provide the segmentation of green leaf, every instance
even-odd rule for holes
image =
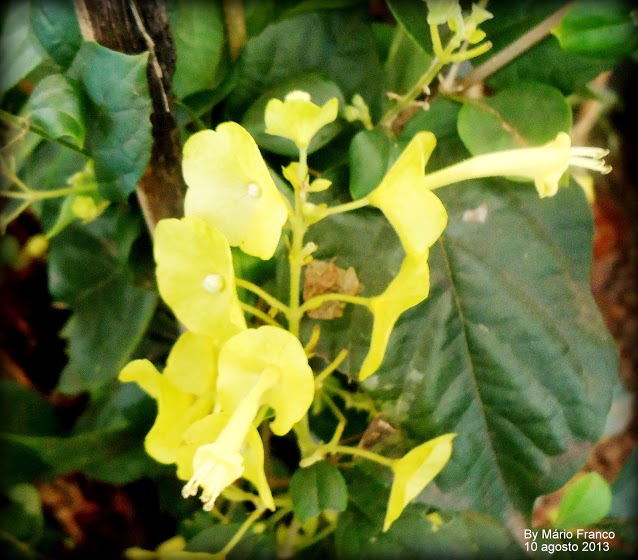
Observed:
[[[432,46],[429,28],[427,21],[427,9],[424,2],[407,2],[403,0],[387,0],[387,3],[396,20],[417,45],[426,53],[432,53]]]
[[[80,91],[76,83],[60,74],[55,74],[45,78],[37,84],[29,100],[30,113],[29,118],[32,123],[41,127],[50,136],[55,139],[64,138],[71,141],[75,146],[83,147],[85,136],[85,118],[81,95]]]
[[[0,507],[0,526],[2,530],[0,534],[0,539],[6,538],[8,532],[15,540],[22,541],[25,547],[36,542],[42,537],[44,525],[44,518],[39,493],[34,485],[22,483],[11,487],[7,492],[7,499]]]
[[[339,87],[348,102],[356,92],[363,97],[374,116],[379,113],[383,92],[383,74],[370,24],[361,10],[327,10],[315,13],[305,13],[268,26],[257,36],[248,41],[238,64],[236,88],[228,99],[229,113],[239,119],[248,106],[266,90],[279,84],[283,81],[305,72],[320,72]]]
[[[172,84],[175,94],[182,99],[191,94],[202,91],[214,89],[219,83],[218,72],[224,51],[225,33],[223,14],[221,4],[216,2],[194,2],[186,0],[173,0],[168,6],[168,14],[177,53],[176,67]]]
[[[275,535],[273,531],[265,531],[260,533],[248,531],[241,539],[228,555],[228,560],[243,560],[248,558],[258,560],[271,560],[276,557],[276,548]],[[223,549],[225,545],[229,542],[241,527],[241,523],[235,522],[225,525],[218,524],[205,529],[188,541],[185,550],[192,553],[218,551]]]
[[[576,527],[585,527],[595,524],[607,515],[610,510],[612,502],[611,488],[605,479],[595,472],[589,472],[570,484],[559,506],[556,520],[553,525],[557,528],[565,530]]]
[[[290,482],[290,490],[295,516],[303,523],[318,516],[324,511],[342,512],[346,509],[348,498],[348,493],[345,480],[337,467],[325,461],[318,461],[307,467],[296,470]]]
[[[2,55],[0,59],[0,92],[4,92],[14,86],[40,64],[45,58],[45,53],[30,27],[29,13],[30,9],[29,2],[14,0],[4,7],[4,18],[0,35],[0,51]]]
[[[437,190],[449,213],[449,226],[430,253],[431,289],[429,299],[404,314],[396,325],[382,369],[363,384],[396,428],[402,426],[415,441],[425,441],[441,433],[457,432],[453,457],[424,495],[429,502],[448,509],[459,505],[501,517],[511,526],[529,514],[535,498],[564,484],[579,468],[602,431],[610,404],[617,363],[616,351],[593,300],[589,284],[591,260],[592,222],[590,209],[580,188],[564,188],[553,198],[540,200],[533,188],[501,180],[483,180]],[[379,213],[369,211],[331,217],[311,228],[309,239],[320,245],[315,257],[326,260],[336,256],[338,266],[353,266],[365,288],[363,295],[380,294],[397,272],[404,255],[395,233]],[[368,349],[371,318],[366,309],[348,308],[341,319],[321,322],[320,354],[333,358],[343,347],[350,350],[349,362],[343,368],[354,377]],[[486,212],[484,221],[470,211],[481,207]],[[315,321],[307,320],[304,329],[305,337]]]
[[[539,146],[553,140],[560,131],[568,132],[571,127],[571,108],[560,91],[550,86],[536,82],[523,82],[505,88],[492,97],[466,103],[460,111],[458,118],[458,134],[469,151],[474,155],[495,151],[524,147]]]
[[[580,55],[596,58],[613,58],[618,59],[630,55],[638,46],[638,35],[636,31],[636,24],[632,19],[630,3],[622,0],[616,0],[603,2],[588,0],[581,0],[574,5],[562,20],[560,24],[553,32],[558,39],[563,50],[570,54]]]
[[[390,167],[402,150],[402,146],[392,141],[384,131],[378,129],[361,131],[354,136],[350,145],[349,153],[350,169],[350,192],[354,200],[365,197],[377,187]]]
[[[83,41],[73,3],[57,0],[30,0],[30,21],[33,32],[50,57],[63,68],[67,68],[73,60]]]
[[[64,393],[75,393],[98,388],[117,376],[140,340],[152,315],[157,299],[156,292],[136,286],[126,265],[132,243],[140,233],[142,227],[141,218],[116,208],[109,208],[105,214],[87,226],[71,225],[50,242],[50,288],[53,295],[71,304],[74,313],[64,328],[63,334],[69,341],[69,362],[62,373],[59,390]]]
[[[145,169],[150,158],[152,143],[150,116],[152,109],[146,76],[148,52],[137,55],[125,55],[92,42],[83,43],[69,72],[70,76],[80,81],[90,101],[88,105],[86,149],[95,160],[95,169],[102,194],[110,200],[123,200],[134,190]]]
[[[275,153],[297,159],[299,151],[291,140],[266,133],[264,115],[266,106],[269,100],[275,98],[283,100],[286,94],[292,91],[300,89],[310,93],[313,103],[322,105],[334,97],[338,99],[340,107],[344,107],[345,101],[339,88],[332,82],[323,78],[316,74],[304,74],[290,79],[272,88],[259,97],[251,107],[247,110],[241,123],[251,134],[260,147]],[[313,153],[331,140],[339,133],[343,126],[338,118],[337,120],[321,128],[312,140],[307,153]]]
[[[609,513],[609,517],[632,519],[638,519],[638,506],[635,499],[638,491],[638,449],[634,448],[634,450],[626,461],[622,470],[612,485],[612,490],[613,496],[612,507]]]
[[[532,80],[545,83],[559,89],[563,94],[568,95],[586,84],[604,70],[612,68],[616,61],[608,58],[594,59],[590,57],[576,56],[566,52],[562,49],[556,36],[550,35],[531,48],[517,56],[514,60],[486,79],[488,85],[497,90],[517,83],[521,80]],[[493,43],[493,48],[484,55],[473,60],[474,65],[478,65],[495,55],[543,20],[561,8],[563,3],[552,0],[530,2],[496,2],[489,5],[489,10],[495,16],[480,26],[487,33],[487,39]]]

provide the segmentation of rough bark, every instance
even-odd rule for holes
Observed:
[[[171,82],[175,70],[176,52],[174,42],[171,34],[164,0],[74,0],[83,36],[87,40],[94,40],[110,49],[129,54],[150,51],[147,72],[149,88],[153,106],[152,123],[153,145],[150,163],[137,188],[137,195],[150,231],[154,230],[155,225],[161,218],[178,217],[183,214],[183,199],[185,188],[181,173],[181,150],[176,122],[174,115]]]

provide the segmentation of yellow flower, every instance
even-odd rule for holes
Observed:
[[[284,198],[277,189],[255,142],[249,133],[237,123],[227,122],[219,125],[216,130],[206,130],[198,132],[189,138],[184,146],[182,168],[185,181],[188,186],[185,198],[185,215],[202,217],[226,236],[230,245],[240,247],[244,252],[266,260],[272,257],[277,247],[288,213]]]
[[[132,361],[123,368],[119,375],[119,379],[124,382],[135,382],[158,403],[158,412],[155,422],[145,439],[145,447],[148,454],[161,463],[172,463],[176,461],[178,449],[182,442],[183,433],[191,424],[207,415],[211,410],[214,400],[214,388],[217,372],[216,364],[217,348],[212,339],[186,331],[176,342],[170,354],[163,374],[160,374],[151,362],[144,359]]]
[[[305,415],[312,402],[314,395],[314,378],[304,350],[299,340],[289,332],[279,328],[270,326],[245,331],[228,340],[221,350],[218,363],[219,373],[217,383],[217,402],[224,411],[230,412],[236,409],[245,398],[246,388],[256,384],[265,371],[276,371],[277,379],[275,384],[261,395],[259,404],[266,404],[275,410],[275,418],[271,425],[272,432],[277,435],[284,435]]]
[[[385,176],[380,184],[368,197],[371,204],[380,208],[397,233],[407,254],[427,254],[428,250],[440,236],[447,224],[447,212],[439,199],[424,186],[425,178],[425,166],[436,144],[436,137],[430,132],[419,132],[411,141]]]
[[[428,296],[430,284],[429,268],[426,255],[406,255],[399,272],[382,294],[371,298],[369,306],[374,316],[374,320],[369,351],[361,367],[359,375],[360,382],[364,380],[374,373],[382,363],[390,336],[394,325],[401,314],[406,310],[422,301]]]
[[[338,101],[336,97],[331,99],[321,107],[311,102],[311,96],[307,92],[295,90],[287,94],[284,101],[277,99],[271,99],[266,106],[265,115],[266,133],[279,136],[292,140],[300,151],[307,150],[314,135],[323,127],[336,119],[338,112]]]
[[[253,438],[249,440],[249,432],[254,429],[252,423],[264,401],[264,397],[270,389],[277,386],[281,380],[280,372],[274,368],[265,368],[257,377],[252,385],[247,385],[244,378],[243,397],[236,407],[230,412],[222,411],[223,416],[215,414],[199,424],[194,424],[184,437],[187,446],[179,460],[179,476],[185,476],[190,470],[183,464],[192,456],[192,475],[181,493],[185,498],[196,495],[199,489],[202,488],[201,500],[205,510],[210,510],[220,493],[246,472],[242,450],[252,445],[250,456],[255,468],[263,464],[263,450],[255,449],[255,445],[261,445]],[[253,483],[260,489],[260,493],[265,492],[263,479],[259,473],[253,473]],[[213,428],[219,428],[216,433]],[[268,505],[273,505],[271,500]]]
[[[457,434],[450,433],[435,438],[413,449],[402,458],[395,461],[392,467],[394,477],[384,523],[383,532],[387,531],[395,520],[400,516],[405,506],[422,491],[446,465],[452,453],[452,441]]]
[[[570,165],[596,171],[605,174],[611,172],[611,167],[605,164],[603,158],[608,154],[608,150],[592,147],[571,147],[571,140],[568,134],[560,131],[555,140],[541,147],[515,149],[485,154],[474,157],[426,176],[425,187],[431,190],[449,184],[475,178],[501,176],[516,176],[533,180],[541,198],[555,195],[558,190],[560,179]]]
[[[203,219],[193,216],[188,218],[161,220],[156,227],[154,251],[157,266],[156,270],[159,292],[178,318],[189,330],[210,336],[220,342],[246,328],[245,321],[236,292],[230,247],[222,233],[209,226]]]

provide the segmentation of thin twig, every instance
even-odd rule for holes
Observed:
[[[549,35],[554,28],[559,25],[562,19],[565,15],[572,7],[574,3],[573,0],[561,8],[520,37],[515,41],[500,51],[469,73],[461,82],[462,89],[466,90],[472,86],[482,82],[488,77],[506,65],[521,54],[526,51]]]

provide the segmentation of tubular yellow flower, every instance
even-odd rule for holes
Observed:
[[[298,339],[289,332],[279,328],[270,326],[263,326],[257,329],[253,329],[242,332],[226,342],[220,353],[218,364],[219,372],[217,383],[217,403],[224,412],[233,412],[245,398],[246,387],[252,387],[266,370],[277,371],[278,381],[261,396],[260,404],[266,404],[275,410],[275,418],[271,425],[272,432],[277,435],[284,435],[305,415],[312,402],[314,395],[314,378],[303,347]]]
[[[158,413],[154,424],[145,439],[145,447],[149,455],[161,463],[175,463],[184,431],[194,422],[206,416],[212,408],[214,397],[213,390],[217,374],[216,367],[217,348],[211,338],[187,332],[178,339],[168,359],[164,373],[160,374],[151,362],[145,359],[132,361],[123,368],[119,375],[119,379],[124,382],[135,382],[153,398],[158,402]]]
[[[212,226],[220,230],[226,237],[230,245],[240,247],[244,252],[266,260],[272,257],[277,247],[288,214],[284,199],[277,189],[255,142],[250,134],[237,123],[227,122],[219,125],[216,130],[206,130],[198,132],[189,138],[184,146],[182,168],[185,181],[188,186],[185,198],[185,216],[202,216]]]
[[[558,190],[560,178],[567,170],[570,165],[596,171],[605,174],[611,172],[611,166],[605,164],[603,158],[608,154],[608,150],[592,147],[571,147],[571,140],[568,134],[560,131],[555,140],[541,147],[515,149],[485,154],[474,157],[426,176],[424,186],[430,190],[453,183],[475,178],[501,176],[516,176],[533,180],[541,198],[555,195]]]
[[[427,254],[428,250],[441,235],[447,224],[447,213],[441,201],[424,186],[425,178],[425,166],[436,144],[436,137],[430,132],[419,132],[411,141],[385,176],[380,184],[368,197],[370,203],[381,210],[396,231],[407,254]]]
[[[188,482],[194,475],[194,458],[199,448],[208,445],[218,437],[224,428],[229,423],[230,415],[218,413],[209,415],[196,422],[187,429],[183,437],[183,444],[178,452],[177,467],[177,477]],[[249,426],[244,442],[240,444],[240,452],[243,470],[237,477],[243,477],[255,486],[264,505],[271,510],[275,509],[271,492],[264,471],[264,455],[263,444],[255,427]],[[208,446],[208,455],[201,453],[196,464],[200,469],[206,458],[211,459],[214,455]],[[194,495],[195,486],[191,485],[188,489],[188,495]],[[232,472],[232,467],[229,469],[222,466],[221,470],[226,473]],[[233,455],[235,462],[237,458],[233,451]]]
[[[287,138],[293,141],[300,150],[306,150],[315,134],[323,127],[336,119],[338,112],[338,98],[333,98],[321,107],[311,102],[311,96],[307,92],[295,90],[287,94],[284,101],[277,99],[271,99],[266,106],[265,115],[266,133]]]
[[[457,434],[450,433],[435,438],[413,449],[402,458],[397,460],[392,467],[394,477],[384,523],[383,532],[387,531],[395,520],[399,517],[406,505],[420,493],[434,478],[448,462],[452,452],[452,441]]]
[[[157,266],[156,274],[160,294],[181,322],[189,329],[199,334],[208,335],[220,342],[247,328],[236,292],[230,247],[224,236],[199,217],[192,216],[181,220],[173,219],[161,220],[156,227],[154,253]]]
[[[248,392],[244,391],[244,396],[227,420],[212,443],[207,443],[197,447],[192,460],[192,475],[181,493],[185,498],[196,495],[200,486],[202,489],[201,500],[204,504],[204,510],[210,510],[220,493],[227,487],[245,473],[244,457],[241,452],[250,430],[254,429],[252,423],[269,390],[281,381],[279,372],[273,368],[266,368],[260,374]],[[253,462],[263,456],[263,448],[260,455],[253,448],[252,453]],[[186,441],[199,439],[188,432],[185,436]],[[254,483],[257,487],[264,482],[258,478]],[[201,429],[201,425],[196,425],[190,431]],[[250,441],[255,444],[254,438]],[[215,419],[208,421],[214,423]]]
[[[397,275],[383,293],[370,299],[370,309],[374,316],[374,320],[369,351],[361,367],[358,380],[363,381],[375,372],[382,362],[393,327],[400,315],[406,310],[424,300],[429,293],[430,281],[429,268],[426,255],[407,255]]]

